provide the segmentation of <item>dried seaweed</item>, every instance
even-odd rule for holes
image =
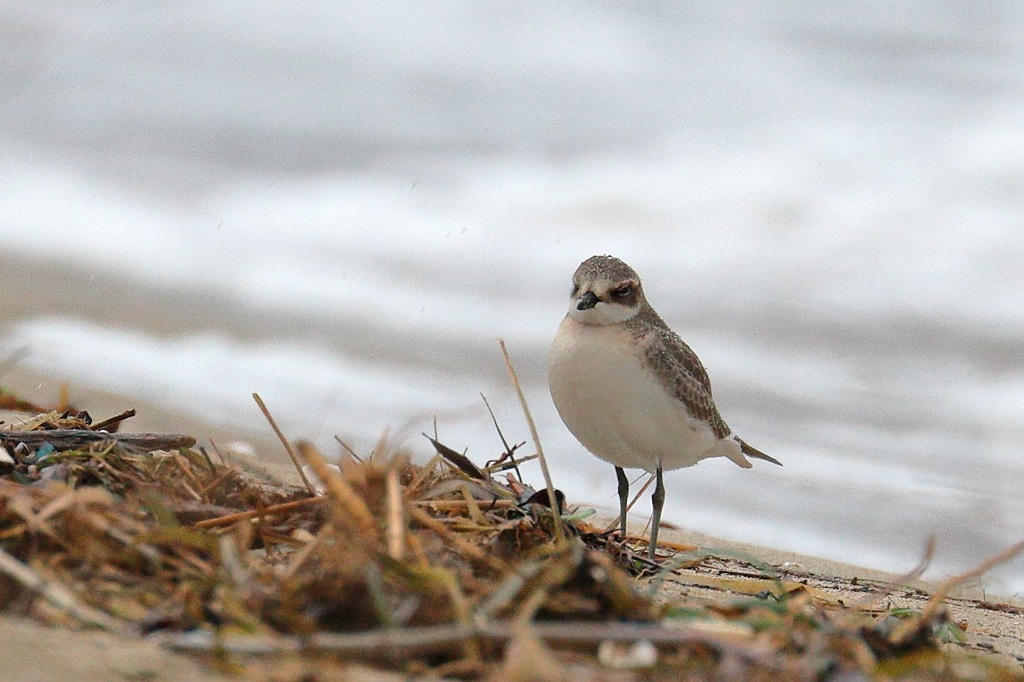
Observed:
[[[942,608],[942,596],[915,613],[881,606],[876,598],[848,606],[780,569],[749,559],[702,553],[681,554],[673,565],[650,563],[643,552],[580,520],[560,497],[555,517],[546,485],[538,492],[505,471],[504,462],[482,467],[431,437],[437,456],[424,465],[413,464],[403,453],[379,453],[363,462],[345,454],[334,468],[310,443],[297,443],[292,452],[316,475],[325,493],[272,481],[227,464],[217,464],[187,441],[125,439],[126,434],[100,434],[96,440],[60,441],[60,432],[87,430],[80,415],[43,412],[24,431],[1,439],[13,464],[0,465],[0,609],[56,625],[95,627],[160,637],[167,646],[232,665],[234,672],[262,678],[274,661],[291,666],[301,651],[303,676],[358,664],[409,674],[498,679],[638,678],[649,679],[839,679],[846,674],[901,679],[1017,679],[1011,671],[996,665],[969,663],[941,646],[961,628]],[[654,588],[667,580],[721,593],[722,597],[657,599]],[[653,589],[643,589],[637,574],[661,570]],[[558,542],[558,522],[569,539]]]

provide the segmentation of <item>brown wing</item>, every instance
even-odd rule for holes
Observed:
[[[699,359],[688,345],[651,311],[658,324],[648,327],[642,340],[646,362],[653,367],[664,367],[670,371],[658,374],[667,391],[683,403],[694,418],[708,421],[718,439],[730,436],[731,431],[720,415],[713,401],[710,379]]]
[[[637,341],[643,344],[645,359],[650,366],[668,368],[667,372],[658,374],[667,391],[683,403],[693,417],[707,421],[718,438],[722,439],[731,435],[731,430],[721,417],[713,400],[710,378],[698,357],[689,346],[662,321],[651,308],[640,314],[647,315],[646,324],[634,324],[631,329]],[[740,438],[735,437],[741,448],[741,452],[748,457],[764,460],[781,466],[781,462],[751,446]]]

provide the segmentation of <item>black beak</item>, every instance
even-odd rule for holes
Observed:
[[[588,310],[594,308],[599,301],[598,297],[593,292],[589,291],[580,297],[577,307],[579,311]]]

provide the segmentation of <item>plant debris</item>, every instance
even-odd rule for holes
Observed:
[[[1020,679],[1011,669],[944,648],[967,627],[950,619],[940,596],[918,611],[883,606],[884,598],[846,605],[808,581],[756,561],[686,552],[657,566],[646,559],[645,548],[589,525],[559,492],[532,488],[510,472],[532,458],[504,456],[485,467],[430,437],[436,455],[424,465],[413,464],[404,453],[377,453],[363,462],[344,453],[335,467],[309,443],[297,443],[291,454],[316,477],[299,486],[281,483],[207,452],[188,436],[97,432],[83,413],[40,410],[38,416],[0,430],[5,459],[0,459],[0,610],[57,626],[88,627],[159,638],[167,647],[199,656],[212,665],[252,679],[317,679],[348,667],[466,679],[643,679],[798,680],[857,679],[860,674],[883,679]],[[653,597],[666,581],[715,592],[719,597]],[[567,540],[559,542],[550,500],[555,499]],[[127,411],[103,423],[118,426],[135,413]]]

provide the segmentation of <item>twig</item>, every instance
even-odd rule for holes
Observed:
[[[50,443],[58,450],[83,448],[94,443],[113,442],[126,447],[135,448],[148,452],[159,450],[174,450],[192,447],[196,442],[195,438],[182,434],[122,433],[99,432],[86,429],[55,429],[51,430],[27,431],[0,430],[0,443],[13,446],[23,442],[30,447],[36,447],[45,443]]]
[[[240,521],[254,518],[258,516],[269,516],[293,511],[320,504],[330,498],[324,496],[316,496],[270,506],[266,507],[261,510],[253,510],[235,513],[203,520],[193,524],[193,528],[204,529],[231,525]]]
[[[361,457],[355,453],[353,449],[336,435],[335,434],[334,438],[349,454],[356,462],[361,463],[363,461]]]
[[[932,561],[936,545],[936,539],[934,534],[928,537],[922,556],[917,565],[909,571],[892,579],[875,591],[865,596],[856,603],[857,607],[866,610],[880,603],[883,599],[901,586],[921,577]]]
[[[261,410],[273,430],[284,447],[292,462],[298,472],[300,478],[312,497],[317,494],[315,488],[310,482],[306,476],[291,445],[280,430],[265,404],[258,393],[253,393],[253,398]]]
[[[207,494],[226,480],[236,475],[236,472],[228,469],[219,475],[213,470],[214,475],[211,481],[199,489],[198,492],[205,498]],[[214,466],[207,455],[206,460],[211,468]],[[201,446],[200,451],[205,453],[205,449]]]
[[[542,448],[536,426],[531,414],[525,397],[514,369],[504,340],[499,338],[499,343],[504,359],[508,373],[515,389],[536,447],[542,473],[544,477],[554,521],[556,541],[560,543],[565,541],[565,535],[560,514],[560,508],[557,501],[555,490]]]
[[[928,600],[917,616],[903,621],[892,631],[888,638],[890,642],[899,647],[916,637],[923,627],[929,626],[935,619],[943,605],[948,594],[955,588],[986,573],[994,567],[1015,557],[1024,550],[1024,540],[991,557],[972,569],[948,579],[939,585],[935,592]]]
[[[215,442],[211,437],[209,440],[212,448],[218,456],[223,466],[228,466],[228,463],[225,458],[223,454]]]
[[[129,409],[117,415],[101,421],[90,426],[90,430],[99,431],[113,425],[118,424],[136,415],[136,409]]]
[[[989,558],[974,568],[958,575],[952,577],[940,584],[936,591],[929,599],[921,613],[922,620],[927,620],[934,616],[944,600],[953,589],[975,578],[982,576],[996,566],[1012,559],[1024,551],[1024,539],[1005,550]]]
[[[162,645],[173,650],[196,653],[216,651],[246,655],[270,655],[308,651],[330,652],[352,657],[404,657],[454,650],[470,638],[500,645],[506,643],[516,634],[516,623],[493,622],[476,625],[460,624],[376,630],[356,633],[316,633],[306,637],[218,636],[202,631],[169,635],[159,638]],[[774,670],[785,662],[759,646],[745,646],[724,636],[684,626],[667,627],[634,623],[552,622],[529,624],[531,635],[551,644],[565,646],[594,646],[605,641],[632,643],[644,641],[667,647],[693,645],[707,646],[722,653],[760,664]]]
[[[495,415],[485,395],[481,391],[480,395],[487,409],[504,448],[504,453],[494,464],[501,464],[506,458],[510,460],[520,483],[522,483],[523,479],[514,454],[515,447],[510,447],[503,434],[498,423]]]
[[[402,496],[397,469],[393,466],[388,469],[386,477],[388,519],[386,532],[387,540],[387,549],[389,557],[396,561],[402,561],[404,553],[404,538],[406,526],[403,513]]]
[[[217,472],[216,467],[207,452],[204,446],[200,445],[198,449],[200,453],[203,457],[208,466],[209,470],[212,475],[216,475]],[[216,479],[218,480],[214,482],[219,482],[220,479]]]
[[[26,588],[37,593],[48,602],[84,624],[112,632],[126,632],[127,628],[123,623],[102,612],[82,603],[71,593],[61,586],[49,581],[32,568],[4,550],[0,547],[0,571]]]
[[[467,499],[455,500],[416,500],[412,503],[419,507],[427,507],[435,509],[439,511],[452,511],[465,510],[470,508],[470,503]],[[474,500],[472,503],[478,506],[482,503],[488,511],[498,509],[508,509],[519,505],[513,500],[496,499],[492,501],[480,501]]]

